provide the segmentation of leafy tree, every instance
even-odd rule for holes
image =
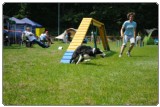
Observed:
[[[79,28],[78,27],[83,17],[91,17],[96,19],[104,23],[106,27],[107,33],[110,35],[118,35],[121,27],[124,21],[127,20],[126,14],[131,11],[135,12],[136,14],[135,20],[138,24],[137,29],[138,31],[142,31],[143,29],[158,28],[158,5],[155,3],[60,3],[60,22],[61,32],[65,29],[69,27]],[[57,31],[58,19],[58,3],[7,3],[3,4],[3,15],[6,15],[11,17],[14,16],[18,18],[22,18],[27,17],[34,21],[39,23],[43,25],[46,28],[51,30],[55,32]]]

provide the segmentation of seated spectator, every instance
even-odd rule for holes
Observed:
[[[21,45],[25,43],[26,47],[32,47],[33,46],[32,42],[30,42],[27,36],[26,37],[23,31],[21,38]]]
[[[48,33],[48,31],[43,32],[40,36],[40,41],[44,43],[47,42],[48,44],[49,47],[51,45],[49,44],[53,44],[53,42],[51,38]]]
[[[39,38],[41,42],[46,42],[47,40],[46,39],[46,35],[44,31],[40,36]]]
[[[35,43],[44,48],[48,48],[49,46],[44,44],[44,43],[41,42],[37,40],[37,39],[33,33],[31,32],[29,27],[27,27],[25,31],[22,33],[22,37],[24,37],[28,38],[28,40],[31,44],[34,43]]]

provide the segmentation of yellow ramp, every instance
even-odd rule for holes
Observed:
[[[70,51],[74,50],[73,51],[80,45],[81,45],[85,37],[87,32],[92,20],[92,18],[83,18],[82,22],[81,22],[79,27],[76,33],[75,34],[75,35],[72,40],[72,41],[69,46],[67,50]]]
[[[81,45],[84,39],[89,28],[90,24],[94,24],[93,25],[98,27],[100,34],[101,39],[103,44],[104,49],[109,51],[110,50],[108,42],[106,36],[105,28],[104,24],[92,18],[83,18],[81,23],[80,24],[80,25],[72,40],[72,41],[69,46],[67,50],[64,54],[64,55],[61,60],[61,63],[70,63],[70,60],[76,48]]]

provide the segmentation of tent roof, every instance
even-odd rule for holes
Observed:
[[[20,20],[24,21],[26,24],[29,24],[33,26],[40,27],[41,27],[43,26],[27,18],[24,18]]]
[[[14,17],[10,17],[12,18],[8,18],[13,21],[17,24],[25,24],[25,22],[18,19]]]
[[[68,30],[71,34],[71,36],[74,36],[76,32],[76,29],[72,28],[69,28],[67,29],[61,34],[54,38],[61,39],[63,39],[64,41],[65,37],[65,36]]]

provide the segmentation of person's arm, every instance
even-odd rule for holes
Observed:
[[[31,31],[29,35],[30,36],[34,36],[34,35]]]
[[[125,37],[124,36],[124,28],[123,25],[120,31],[121,34],[121,38]]]
[[[137,24],[136,22],[134,32],[134,37],[136,41],[136,30]]]
[[[134,37],[136,40],[136,27],[134,30]]]

